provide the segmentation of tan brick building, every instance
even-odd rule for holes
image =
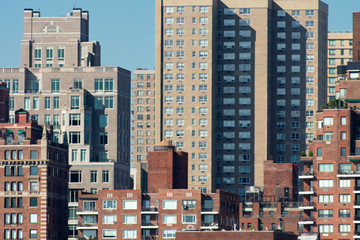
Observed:
[[[317,0],[286,1],[282,0],[242,1],[227,0],[219,1],[206,0],[192,1],[158,0],[156,4],[156,92],[161,93],[156,100],[156,116],[160,116],[156,122],[156,141],[163,139],[173,140],[177,148],[185,150],[189,153],[189,186],[206,192],[219,188],[238,193],[244,197],[246,185],[264,186],[263,165],[264,160],[272,159],[276,162],[298,162],[301,151],[306,150],[304,129],[310,133],[314,132],[315,113],[326,100],[327,66],[326,62],[327,50],[327,5]]]
[[[66,239],[68,235],[66,211],[68,204],[67,200],[68,186],[68,172],[69,166],[67,161],[68,153],[67,146],[50,141],[51,131],[47,131],[42,127],[38,125],[36,121],[30,120],[28,112],[18,109],[15,123],[0,123],[0,175],[2,180],[0,187],[0,204],[1,218],[0,233],[3,239],[47,239],[51,240]]]
[[[10,122],[14,122],[14,109],[23,108],[29,112],[32,118],[47,126],[52,125],[53,141],[59,143],[65,143],[69,145],[69,163],[71,167],[69,174],[69,226],[70,238],[77,238],[76,226],[77,220],[73,216],[76,211],[78,190],[90,191],[95,193],[101,189],[125,189],[130,187],[130,71],[117,67],[106,67],[100,66],[100,42],[89,41],[89,12],[76,8],[65,17],[40,17],[40,13],[31,9],[24,9],[24,38],[21,42],[21,68],[0,68],[0,82],[5,82],[10,90]]]
[[[346,65],[350,61],[352,61],[353,50],[352,46],[353,42],[353,34],[350,32],[329,32],[328,35],[328,101],[335,99],[335,88],[337,81],[337,66],[342,65]],[[310,138],[312,136],[309,136],[309,140]]]
[[[135,184],[134,189],[141,189],[146,192],[147,186],[147,180],[148,164],[147,153],[153,150],[155,143],[155,95],[156,97],[155,88],[155,70],[139,69],[134,71],[134,78],[132,82],[132,134],[131,138],[132,150],[132,159],[136,172],[134,175],[134,180]]]

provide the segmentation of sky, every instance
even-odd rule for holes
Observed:
[[[24,8],[31,8],[35,10],[40,10],[42,16],[65,16],[67,12],[71,12],[74,6],[89,11],[90,17],[90,41],[99,41],[101,45],[102,56],[101,61],[103,66],[119,66],[132,71],[137,68],[141,68],[154,69],[155,53],[154,55],[155,43],[155,0],[66,0],[0,0],[2,12],[0,15],[0,28],[3,34],[0,37],[0,67],[18,67],[20,64],[20,42],[23,38],[23,12]],[[352,31],[352,11],[360,11],[360,0],[322,0],[329,5],[329,31]]]

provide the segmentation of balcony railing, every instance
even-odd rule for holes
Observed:
[[[202,223],[201,226],[204,227],[218,227],[219,225],[219,224],[215,222],[210,222],[212,223]]]
[[[215,207],[208,207],[202,206],[201,211],[204,212],[210,212],[217,211],[213,208]]]
[[[78,207],[77,213],[82,212],[96,212],[99,211],[95,208],[97,207],[80,207],[82,206]]]
[[[159,210],[158,209],[157,207],[142,207],[141,211],[155,212]]]

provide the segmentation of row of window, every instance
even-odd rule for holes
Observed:
[[[166,81],[170,81],[174,79],[174,74],[172,73],[165,73],[164,78]],[[201,80],[207,80],[208,78],[208,74],[206,73],[202,73],[198,74],[198,79]],[[180,81],[184,80],[185,78],[185,74],[183,73],[177,73],[176,75],[176,79]],[[192,80],[196,80],[197,74],[193,73],[192,76]]]
[[[280,40],[285,40],[287,39],[287,35],[285,34],[290,34],[289,32],[277,32],[277,39]],[[298,40],[302,38],[301,32],[291,32],[291,38],[291,39],[296,40]],[[314,39],[315,35],[315,33],[313,32],[306,32],[305,34],[305,38],[308,39]],[[296,25],[298,25],[297,23]]]
[[[71,170],[69,173],[69,182],[74,183],[81,183],[82,181],[82,171],[80,170]],[[110,181],[110,174],[109,170],[102,170],[102,183],[109,183]],[[97,171],[91,171],[90,174],[90,182],[93,183],[98,181],[98,176]]]
[[[199,107],[198,113],[201,114],[207,114],[208,112],[208,108],[206,107]],[[173,114],[174,112],[174,108],[170,107],[165,107],[164,112],[166,114]],[[185,111],[184,107],[179,107],[175,108],[176,113],[179,114],[184,114],[185,112]],[[196,114],[196,108],[194,107],[192,107],[192,114]]]
[[[333,233],[333,225],[331,224],[320,224],[319,227],[319,232],[322,233]],[[351,225],[349,224],[340,224],[339,223],[338,228],[339,233],[350,233],[351,231]]]
[[[4,176],[23,176],[23,166],[5,166]],[[36,166],[30,166],[30,175],[38,175],[38,167]],[[36,151],[36,155],[37,155],[37,151],[35,150],[33,151]],[[33,159],[37,159],[37,157],[35,158],[31,158]]]
[[[310,21],[305,21],[305,27],[309,28],[314,27],[315,27],[315,22],[312,20],[308,20]],[[284,21],[277,21],[277,28],[282,29],[282,28],[286,28],[286,23],[288,22]],[[292,21],[291,23],[291,27],[297,29],[295,28],[300,28],[301,26],[300,22],[298,21]]]
[[[176,10],[176,12],[179,13],[184,13],[185,11],[185,6],[179,6],[175,7],[173,6],[167,6],[165,7],[164,8],[164,12],[167,13],[174,13],[175,8]],[[196,12],[199,11],[200,13],[204,13],[208,12],[208,6],[191,6],[192,12]]]
[[[3,83],[4,82],[6,83],[6,87],[12,92],[10,93],[19,93],[19,80],[17,79],[12,79],[12,80],[11,82],[11,79],[4,79]],[[0,81],[1,82],[2,82],[1,78]],[[10,83],[12,82],[12,84]]]
[[[166,24],[174,24],[175,21],[173,20],[176,20],[176,24],[185,24],[185,18],[183,17],[175,17],[177,18],[171,17],[165,17],[164,22]],[[197,17],[192,17],[192,23],[195,24],[198,22],[200,24],[208,24],[208,17],[203,17],[195,18]]]
[[[345,55],[345,51],[349,51],[348,52],[349,55],[353,55],[353,50],[351,49],[339,49],[340,53],[340,55]],[[329,49],[329,55],[336,55],[336,52],[339,50],[335,49]]]
[[[104,79],[100,78],[96,78],[98,79],[94,79],[94,89],[95,93],[102,92],[113,92],[114,90],[114,86],[113,79],[111,78],[106,78]],[[60,93],[60,79],[51,79],[51,93]],[[83,83],[83,81],[84,80],[76,78],[78,79],[73,79],[73,88],[76,89],[82,89]]]

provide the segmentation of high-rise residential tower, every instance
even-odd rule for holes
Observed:
[[[353,46],[353,36],[352,32],[329,32],[328,35],[328,101],[335,99],[335,88],[337,81],[337,66],[342,65],[346,65],[350,61],[352,61],[353,49],[352,44]]]
[[[155,78],[157,95],[156,104],[156,141],[163,139],[172,139],[177,147],[189,153],[189,170],[188,179],[189,187],[210,191],[219,188],[244,195],[245,185],[263,186],[263,162],[268,159],[272,159],[276,162],[299,162],[301,151],[306,151],[305,136],[305,128],[308,133],[314,133],[314,114],[322,104],[326,103],[327,63],[327,5],[318,0],[280,0],[242,1],[228,0],[218,1],[208,0],[192,1],[156,0],[156,65]]]
[[[31,9],[24,9],[24,38],[21,42],[21,67],[15,68],[0,68],[0,81],[5,82],[10,90],[10,122],[14,122],[14,110],[22,108],[29,112],[32,118],[37,120],[39,124],[52,125],[53,141],[69,144],[69,163],[71,167],[69,173],[69,238],[75,238],[77,234],[76,230],[77,218],[76,214],[78,194],[78,189],[96,193],[100,189],[129,189],[130,180],[130,71],[117,67],[100,67],[100,42],[89,41],[89,13],[76,8],[65,17],[40,17],[40,13]]]
[[[155,77],[155,70],[139,69],[134,70],[134,78],[132,84],[133,91],[132,96],[132,134],[131,138],[132,148],[132,159],[136,172],[134,182],[135,184],[134,189],[141,189],[146,193],[147,185],[147,177],[148,167],[147,152],[152,151],[155,144]]]

